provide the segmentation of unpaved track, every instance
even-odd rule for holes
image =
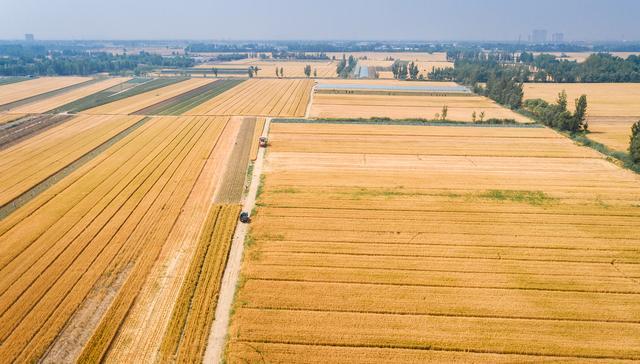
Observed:
[[[310,118],[309,117],[313,103],[316,87],[318,83],[316,82],[312,88],[311,91],[309,99],[307,104],[307,108],[306,108],[304,117],[306,118]]]
[[[243,253],[245,237],[248,230],[248,224],[238,223],[233,239],[226,268],[223,277],[217,307],[216,306],[215,319],[209,337],[208,345],[204,357],[204,363],[219,363],[224,350],[229,323],[231,309],[233,302],[240,271]],[[255,205],[256,197],[262,171],[265,149],[260,147],[257,158],[254,164],[253,172],[249,191],[245,198],[242,211],[251,212]],[[267,136],[271,120],[269,117],[266,121],[263,131],[262,136]]]

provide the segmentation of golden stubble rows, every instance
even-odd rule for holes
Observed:
[[[186,117],[182,118],[154,118],[0,222],[3,249],[0,261],[3,278],[0,284],[0,307],[2,314],[0,353],[9,360],[28,361],[41,357],[92,289],[95,282],[106,277],[115,281],[122,276],[122,286],[114,285],[110,287],[118,292],[113,302],[107,304],[105,314],[84,351],[83,357],[101,357],[120,324],[132,301],[137,295],[176,221],[209,155],[228,120],[224,118]],[[69,341],[81,346],[84,340],[67,336]],[[84,341],[92,334],[92,328],[86,327]]]
[[[571,84],[557,83],[524,83],[525,99],[534,99],[539,98],[552,103],[556,101],[559,93],[564,90],[567,94],[570,108],[574,107],[572,102],[581,95],[586,94],[588,102],[587,117],[590,133],[588,137],[613,149],[621,151],[626,151],[629,145],[629,138],[632,124],[640,119],[640,105],[638,101],[640,97],[640,83],[575,83]]]
[[[272,146],[266,160],[265,184],[251,233],[253,243],[245,254],[242,283],[236,301],[226,356],[229,363],[250,360],[316,362],[370,362],[390,357],[399,362],[498,362],[550,360],[586,362],[598,359],[638,359],[640,329],[637,281],[640,275],[636,228],[640,215],[639,177],[619,168],[588,149],[577,146],[548,129],[311,124],[274,124],[270,136]]]
[[[0,105],[6,104],[49,92],[83,82],[91,80],[89,77],[43,77],[34,79],[0,86]]]
[[[185,113],[187,115],[228,115],[274,117],[299,117],[304,116],[313,84],[312,80],[282,80],[252,79],[241,84],[226,92],[221,94]]]

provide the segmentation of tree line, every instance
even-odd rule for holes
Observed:
[[[563,90],[558,96],[556,103],[552,104],[540,99],[536,99],[526,100],[523,105],[524,109],[530,113],[535,119],[540,121],[546,125],[562,131],[576,132],[588,130],[588,123],[586,122],[587,100],[586,95],[582,95],[574,101],[575,108],[572,114],[568,109],[567,93]]]
[[[126,73],[143,74],[155,67],[169,67],[184,68],[191,67],[196,63],[192,58],[183,56],[165,57],[144,52],[134,55],[114,55],[110,53],[90,53],[86,52],[71,56],[61,53],[51,53],[47,56],[21,57],[8,57],[0,58],[0,75],[5,76],[46,76],[87,75],[106,72],[112,74],[122,74]]]

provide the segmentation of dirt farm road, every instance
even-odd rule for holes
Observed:
[[[248,225],[238,222],[233,238],[232,244],[227,263],[223,276],[214,321],[210,333],[207,347],[204,357],[204,363],[217,363],[221,362],[227,336],[231,310],[241,267],[245,238],[248,231]],[[262,171],[265,152],[265,148],[260,148],[256,161],[254,163],[251,182],[248,193],[245,198],[242,210],[251,213],[255,205],[257,192],[260,182],[260,178]],[[263,131],[262,136],[267,136],[271,119],[267,118]]]

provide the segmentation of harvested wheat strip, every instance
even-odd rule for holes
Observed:
[[[475,273],[465,272],[382,270],[355,268],[338,268],[252,265],[246,272],[247,277],[257,279],[313,282],[317,280],[325,282],[389,285],[403,285],[419,287],[427,286],[432,287],[442,286],[480,288],[491,288],[552,291],[583,292],[632,294],[640,294],[640,289],[634,281],[622,276],[611,277],[569,276],[529,275],[506,273]]]
[[[118,295],[112,304],[80,355],[78,361],[100,361],[104,356],[142,286],[145,282],[148,274],[152,268],[168,236],[176,223],[178,216],[206,162],[205,156],[209,156],[214,146],[204,142],[210,140],[214,131],[218,136],[222,129],[219,124],[209,124],[207,130],[198,138],[200,142],[195,145],[188,158],[181,162],[179,168],[176,172],[177,175],[163,191],[160,201],[161,205],[157,207],[141,221],[140,225],[129,239],[131,254],[125,251],[121,252],[122,257],[116,257],[116,264],[127,263],[133,263],[134,267],[128,279],[120,289]],[[152,221],[163,222],[159,224],[153,224]],[[155,229],[149,229],[153,225]]]
[[[84,289],[91,286],[91,284],[88,284],[84,286],[76,286],[73,291],[73,295],[67,296],[66,300],[71,300],[71,299],[75,300],[82,297],[82,293]],[[47,334],[47,337],[55,337],[56,333],[55,328],[58,327],[59,323],[54,324],[56,325],[48,325],[44,327],[48,330],[50,334]],[[105,263],[103,262],[108,262],[108,260],[102,259],[102,263],[98,264],[99,260],[94,264],[90,265],[91,269],[99,271],[98,272],[99,275],[102,272],[99,267]],[[102,248],[91,249],[85,250],[86,253],[97,254],[101,251]],[[56,306],[51,304],[46,306],[41,306],[44,308],[50,310],[54,309]],[[102,225],[100,224],[91,224],[92,230],[95,230]],[[37,350],[42,350],[43,349],[39,346],[43,344],[36,345],[31,345],[32,351],[36,350],[36,346],[41,348]],[[87,273],[82,275],[81,279],[84,280],[85,278],[89,279],[90,275]],[[117,244],[112,244],[108,246],[107,245],[107,249],[111,249],[118,246]],[[76,275],[72,271],[69,278],[73,278],[78,279]],[[124,218],[128,215],[126,208],[124,211]],[[58,319],[58,315],[54,316],[50,316],[55,320]],[[62,315],[61,319],[66,320],[66,316]],[[99,242],[100,240],[93,239],[94,242]],[[160,151],[165,151],[165,148],[161,148]],[[69,301],[69,303],[74,302],[80,302],[78,301]],[[168,123],[168,125],[172,125],[175,123]],[[132,187],[136,187],[135,183]],[[124,233],[128,235],[125,230]],[[112,218],[109,222],[113,221]],[[89,230],[87,233],[91,233]],[[95,231],[91,234],[95,234]],[[88,238],[91,239],[90,235]],[[33,355],[38,355],[36,354],[30,354]],[[62,325],[64,322],[62,320]],[[87,238],[83,238],[83,240],[85,239]],[[47,301],[42,301],[45,302]],[[66,313],[69,314],[71,313]]]
[[[262,135],[262,134],[266,120],[266,118],[261,117],[257,118],[256,125],[254,130],[251,149],[250,154],[250,160],[254,162],[257,158],[257,156],[259,149],[259,139]]]
[[[237,300],[243,303],[242,307],[317,310],[327,310],[345,312],[358,312],[432,315],[466,317],[494,317],[551,320],[640,323],[640,319],[635,314],[640,308],[640,301],[632,295],[546,291],[529,291],[440,287],[380,286],[369,284],[310,283],[291,281],[260,281],[249,279],[244,283],[242,292],[238,294]],[[500,296],[502,298],[497,302],[491,298]],[[422,297],[431,297],[424,301]],[[465,299],[459,300],[462,295]]]
[[[27,140],[35,135],[66,121],[71,118],[71,116],[65,115],[38,115],[36,116],[28,117],[17,120],[15,123],[5,124],[4,128],[0,125],[0,129],[5,129],[0,131],[0,150],[4,150],[25,140]]]
[[[51,237],[55,239],[56,245],[61,245],[61,248],[64,247],[64,255],[61,255],[59,259],[64,259],[66,254],[67,257],[74,252],[74,248],[77,244],[88,241],[85,239],[92,239],[93,234],[97,234],[97,231],[91,231],[94,230],[99,230],[104,223],[105,222],[99,223],[97,221],[89,225],[91,228],[87,230],[83,228],[75,233],[76,235],[81,232],[84,234],[77,239],[75,238],[76,242],[70,245],[68,245],[72,242],[64,242],[67,238],[65,237],[61,243],[59,243],[57,238]],[[53,284],[44,281],[57,277],[57,274],[50,272],[48,274],[40,275],[40,280],[38,283],[38,285],[45,288],[49,287]],[[38,300],[29,300],[27,304],[23,304],[15,306],[14,307],[22,309],[22,310],[27,309],[36,302],[38,302]],[[51,266],[51,269],[56,269],[58,270],[62,268],[66,269],[69,264],[64,264],[64,260],[59,264]],[[83,254],[85,253],[96,254],[102,250],[97,247],[94,249],[85,250]],[[35,294],[34,287],[33,285],[30,287],[30,291],[29,295]],[[72,272],[66,272],[72,274],[68,277],[77,279],[77,275]],[[50,310],[56,307],[53,305],[49,305],[46,307],[42,307]],[[71,215],[68,217],[75,218],[79,218],[83,215]],[[41,261],[46,265],[51,263],[47,263],[51,258]],[[14,314],[12,314],[12,320],[21,317]],[[6,298],[6,292],[2,297],[3,301]],[[53,259],[55,259],[55,256],[60,253],[54,253]],[[54,230],[47,230],[47,235],[51,231],[56,231]],[[80,227],[88,225],[81,224],[80,223]],[[74,239],[74,235],[69,238]],[[106,220],[110,217],[105,216]],[[93,239],[94,243],[98,240]],[[23,299],[27,299],[27,297],[23,297]],[[97,195],[102,197],[102,194]],[[40,301],[45,302],[47,301],[40,300]],[[52,245],[51,243],[46,245]],[[69,256],[73,258],[73,255]],[[27,277],[25,275],[21,277]]]
[[[66,167],[94,149],[107,142],[134,125],[143,118],[139,117],[100,117],[96,119],[81,117],[71,120],[74,125],[64,129],[63,134],[57,134],[56,127],[45,134],[58,135],[42,143],[35,141],[28,140],[23,143],[25,148],[10,149],[0,153],[8,160],[0,169],[4,171],[10,170],[19,164],[21,168],[15,173],[8,173],[0,177],[0,205],[4,205],[53,175],[61,169]]]
[[[29,318],[20,323],[18,329],[13,330],[13,334],[0,348],[4,353],[5,357],[18,354],[20,349],[15,342],[26,335],[33,336],[42,326],[46,332],[35,336],[36,343],[32,342],[29,347],[32,356],[39,357],[40,351],[47,348],[49,340],[53,340],[59,328],[63,325],[67,318],[73,311],[73,306],[69,307],[67,303],[75,302],[79,303],[84,291],[90,287],[91,283],[83,285],[80,281],[70,293],[64,288],[65,284],[74,284],[79,278],[83,280],[90,276],[87,272],[78,278],[79,271],[73,270],[67,271],[65,278],[57,281],[53,286],[45,282],[38,285],[44,288],[52,287],[47,292],[47,296],[39,300],[30,300],[26,295],[22,298],[39,303],[30,313]],[[88,264],[90,269],[99,270],[101,265],[100,260],[96,261],[90,256],[100,253],[103,249],[90,249],[84,251],[83,255],[90,254],[85,257],[78,257],[76,264]],[[54,302],[61,299],[66,299],[65,303],[58,305]],[[102,225],[98,223],[91,226],[98,230]],[[15,307],[27,308],[26,303]],[[67,267],[69,263],[59,265],[59,267]],[[87,231],[87,234],[95,234],[96,232]],[[48,315],[55,309],[56,314]],[[49,275],[40,276],[48,279]],[[88,236],[79,241],[92,237]],[[18,352],[12,351],[17,349]]]
[[[192,362],[201,360],[205,350],[209,331],[213,322],[216,303],[220,284],[240,209],[238,205],[214,205],[200,239],[197,250],[182,288],[160,350],[159,361],[164,362]]]
[[[234,326],[230,334],[231,340],[238,339],[256,341],[365,347],[380,347],[473,351],[501,354],[517,354],[601,359],[620,360],[640,360],[637,348],[640,343],[640,326],[636,324],[622,323],[547,321],[543,323],[537,320],[480,318],[348,313],[304,311],[240,309],[236,316],[243,317],[243,325]],[[581,333],[574,336],[566,333]]]
[[[4,85],[0,86],[0,107],[4,107],[6,105],[36,96],[45,94],[51,92],[87,82],[92,82],[93,80],[87,77],[40,77],[32,80]]]
[[[91,83],[83,83],[79,85],[72,90],[50,97],[48,97],[43,100],[29,103],[25,105],[13,108],[9,111],[12,113],[46,113],[52,110],[70,103],[93,94],[110,88],[130,80],[130,78],[124,77],[114,77],[116,78],[98,79]]]
[[[227,362],[231,364],[242,363],[254,363],[263,362],[267,363],[316,364],[336,363],[345,362],[356,364],[390,363],[411,364],[421,363],[428,364],[452,362],[464,364],[490,363],[503,364],[537,362],[588,363],[607,363],[607,359],[590,359],[571,357],[543,356],[532,356],[512,354],[500,354],[428,349],[430,350],[393,348],[387,347],[360,347],[331,345],[282,343],[268,342],[258,342],[239,340],[235,340],[229,343]]]
[[[250,155],[249,155],[252,144],[252,138],[255,131],[256,118],[242,118],[241,123],[241,128],[239,132],[237,142],[227,163],[225,173],[220,186],[214,197],[216,203],[228,204],[239,203],[242,197],[248,164]]]
[[[227,122],[227,118],[211,120],[224,123],[224,130],[212,153],[209,157],[203,173],[199,178],[190,197],[182,211],[176,226],[172,231],[153,269],[114,341],[104,361],[111,362],[132,361],[141,362],[155,361],[163,337],[185,276],[189,268],[190,260],[197,246],[199,236],[206,219],[216,187],[224,172],[224,166],[233,148],[240,124]],[[140,330],[146,332],[144,336],[139,335]]]
[[[21,207],[41,193],[74,171],[94,158],[144,124],[148,119],[145,118],[130,126],[93,149],[32,187],[15,198],[0,208],[0,220],[5,218],[10,214]]]

